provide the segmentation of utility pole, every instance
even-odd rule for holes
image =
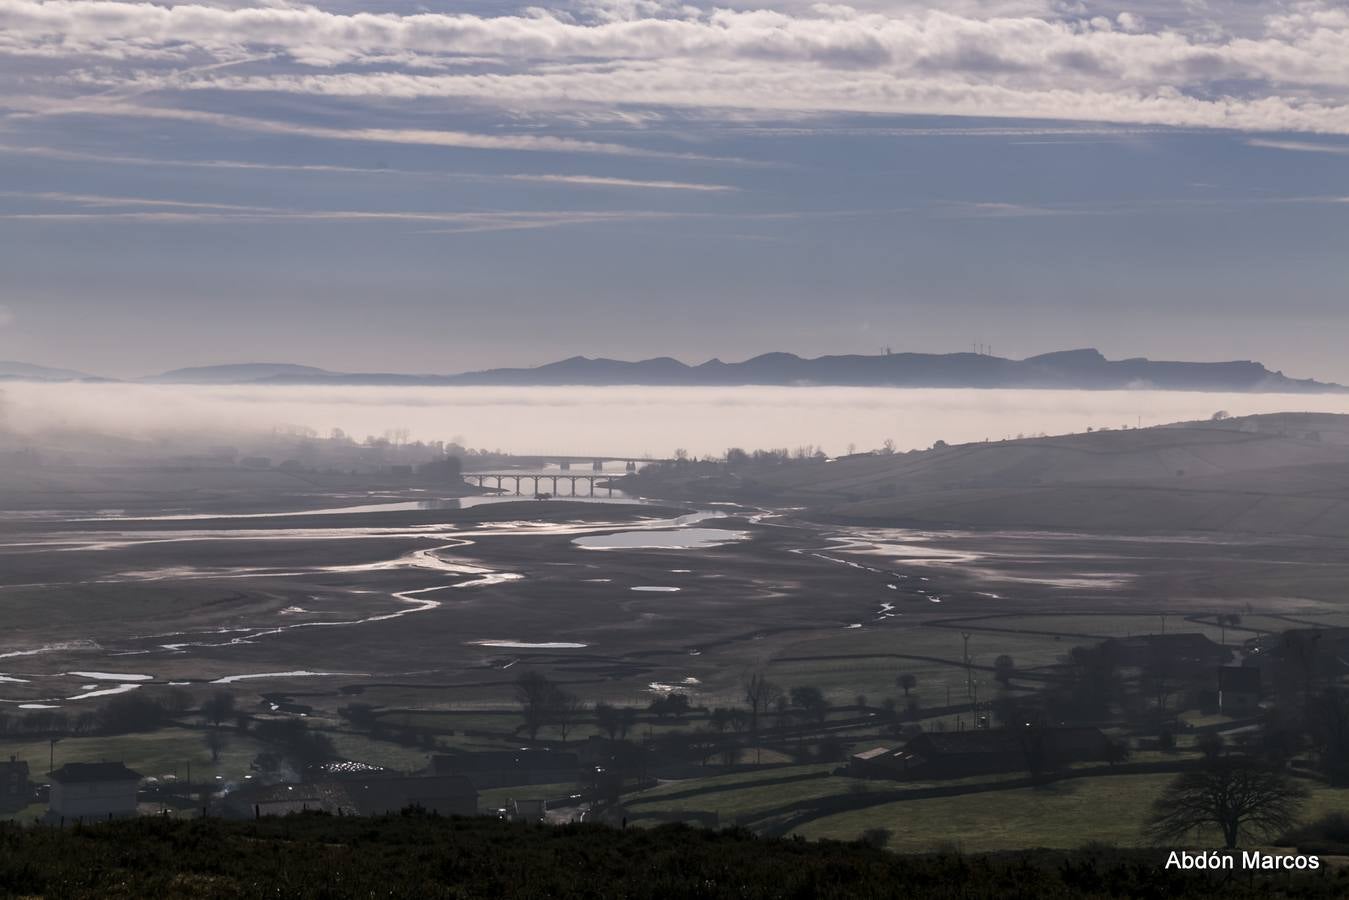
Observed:
[[[964,661],[967,677],[967,698],[972,700],[974,695],[971,661],[969,654],[968,646],[972,633],[961,631],[964,644]]]

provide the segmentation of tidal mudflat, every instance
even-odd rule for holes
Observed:
[[[549,670],[593,697],[632,701],[659,684],[681,684],[707,699],[734,699],[744,670],[766,664],[783,673],[830,659],[891,657],[890,670],[917,646],[942,659],[954,634],[949,626],[1016,631],[1016,616],[1114,616],[1141,629],[1159,612],[1201,617],[1212,602],[1239,592],[1254,612],[1322,617],[1337,611],[1332,585],[1349,573],[1328,544],[1224,538],[1139,538],[1023,532],[943,532],[847,527],[799,518],[797,513],[717,504],[715,513],[668,505],[514,500],[475,504],[440,504],[412,496],[369,504],[312,501],[310,512],[287,507],[236,515],[186,511],[169,515],[12,517],[0,524],[0,602],[7,626],[0,642],[0,701],[78,709],[109,695],[167,683],[197,691],[218,684],[249,691],[301,690],[314,701],[336,705],[355,694],[391,703],[436,707],[507,703],[516,664]],[[884,667],[852,674],[862,689],[888,691],[892,675]]]

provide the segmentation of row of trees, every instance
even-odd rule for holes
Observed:
[[[599,731],[612,740],[626,739],[638,722],[638,709],[599,702],[590,710],[575,696],[538,671],[525,671],[516,679],[514,687],[523,720],[523,730],[534,740],[545,727],[554,727],[564,742],[579,721],[593,713],[593,720]],[[814,686],[799,686],[786,690],[757,672],[747,677],[741,688],[746,707],[719,707],[704,711],[708,725],[703,734],[722,738],[728,734],[758,736],[765,717],[776,714],[779,727],[794,719],[805,723],[824,724],[832,707],[821,689]],[[678,692],[672,692],[653,698],[646,711],[660,721],[680,721],[694,711],[689,695]]]

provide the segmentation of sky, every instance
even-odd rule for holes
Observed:
[[[126,377],[197,364],[286,361],[348,371],[450,372],[585,356],[742,359],[771,349],[816,354],[967,350],[978,342],[1007,357],[1092,345],[1113,358],[1257,359],[1290,375],[1349,382],[1349,46],[1349,4],[1190,0],[1119,5],[1051,0],[825,3],[779,0],[698,5],[642,0],[594,0],[537,7],[496,2],[146,3],[73,0],[0,0],[0,358]]]

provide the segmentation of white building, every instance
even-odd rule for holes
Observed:
[[[67,763],[51,775],[49,814],[53,819],[93,821],[135,816],[137,807],[137,792],[142,776],[127,768],[122,762],[103,762],[99,763]]]

